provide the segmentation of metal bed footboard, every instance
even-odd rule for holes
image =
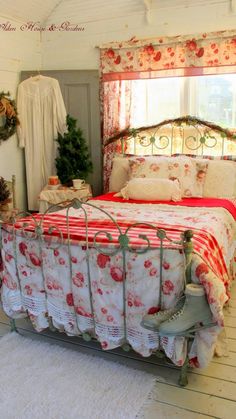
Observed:
[[[191,282],[191,261],[193,248],[192,241],[193,234],[191,230],[187,230],[182,234],[180,233],[179,240],[175,241],[168,237],[167,231],[149,223],[134,223],[125,228],[121,228],[115,219],[106,211],[90,202],[84,203],[77,199],[75,199],[66,205],[63,203],[52,206],[43,214],[39,216],[23,213],[18,214],[17,218],[11,220],[10,224],[0,226],[4,230],[6,227],[10,231],[12,235],[16,273],[21,292],[21,283],[19,271],[16,240],[18,234],[22,235],[25,240],[37,240],[39,248],[40,263],[41,263],[44,286],[46,290],[42,252],[45,242],[54,249],[60,247],[62,242],[68,246],[70,278],[72,290],[72,267],[71,252],[72,240],[70,230],[70,210],[75,209],[80,211],[84,220],[84,234],[83,245],[86,251],[86,256],[88,283],[88,291],[94,331],[95,331],[95,320],[96,314],[94,310],[92,291],[90,261],[90,251],[91,247],[103,255],[112,256],[119,254],[122,256],[122,273],[124,337],[122,348],[125,352],[132,350],[127,335],[127,253],[141,254],[145,253],[157,247],[152,247],[152,241],[149,236],[151,232],[155,232],[155,236],[159,243],[158,247],[160,255],[159,272],[156,279],[160,281],[159,292],[157,299],[158,305],[162,307],[163,256],[166,248],[177,246],[183,251],[183,256],[185,259],[185,273],[183,276],[183,284]],[[95,209],[113,225],[112,233],[103,229],[95,232],[92,241],[89,233],[89,216],[88,211],[89,207]],[[65,223],[66,227],[66,236],[56,225],[51,224],[45,231],[45,220],[47,216],[52,213],[56,213],[63,209],[66,211]],[[180,375],[179,384],[183,386],[187,384],[187,377],[188,357],[187,356],[184,364],[181,368]],[[131,234],[135,229],[142,227],[143,233],[137,235],[140,242],[140,246],[135,248],[132,243]],[[89,341],[95,337],[95,332],[82,332],[82,337],[85,341]],[[160,336],[159,339],[159,347],[155,354],[159,357],[163,358],[165,356],[160,347]],[[11,317],[10,321],[12,330],[17,331],[15,319]],[[54,238],[55,233],[60,240],[55,244]],[[19,228],[19,221],[27,215]],[[47,300],[47,292],[45,296]]]

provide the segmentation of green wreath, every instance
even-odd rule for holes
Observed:
[[[7,92],[9,93],[0,92],[0,142],[6,140],[14,134],[15,134],[17,125],[19,125],[19,120],[17,116],[17,111],[16,107],[15,102],[9,98],[11,93]]]

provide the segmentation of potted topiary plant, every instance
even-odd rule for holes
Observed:
[[[58,147],[58,156],[55,160],[56,164],[57,174],[62,184],[69,186],[72,186],[72,179],[82,179],[86,180],[87,175],[92,172],[92,164],[89,153],[87,144],[81,129],[76,127],[77,122],[74,118],[67,114],[67,122],[68,132],[63,135],[59,134],[57,139]]]

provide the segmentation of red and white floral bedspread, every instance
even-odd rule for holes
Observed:
[[[41,251],[37,240],[29,240],[16,229],[15,241],[10,227],[5,226],[2,232],[2,249],[3,269],[2,302],[5,312],[12,317],[20,316],[27,311],[36,329],[41,330],[49,326],[47,313],[51,316],[55,327],[63,329],[70,335],[78,335],[82,332],[95,330],[96,336],[104,349],[110,349],[120,346],[124,341],[123,292],[123,272],[121,251],[113,256],[106,256],[91,246],[89,253],[92,300],[95,315],[93,320],[90,305],[86,253],[84,242],[84,224],[81,220],[81,210],[70,209],[70,226],[71,244],[69,253],[66,242],[58,238],[58,232],[55,228],[51,233],[54,237],[54,243],[44,241],[41,245]],[[192,281],[203,283],[215,321],[219,325],[197,333],[189,355],[196,366],[204,367],[212,357],[218,334],[223,325],[223,305],[229,299],[227,295],[231,279],[235,276],[234,259],[236,230],[234,217],[224,208],[193,207],[112,202],[95,200],[90,202],[111,214],[118,223],[123,234],[131,223],[148,223],[166,229],[170,238],[178,239],[183,230],[192,229],[194,233],[194,253],[192,263]],[[126,251],[127,338],[133,349],[145,356],[149,356],[159,345],[158,335],[141,327],[140,322],[144,314],[157,312],[159,308],[158,298],[160,285],[159,276],[160,253],[158,249],[154,249],[140,255]],[[178,247],[164,249],[162,294],[163,308],[168,308],[173,305],[183,289],[185,263],[182,250]],[[96,232],[102,230],[111,232],[115,241],[119,235],[117,229],[104,213],[92,207],[85,205],[89,221],[88,238],[91,243]],[[186,340],[181,337],[161,338],[161,346],[172,361],[179,366],[183,363],[186,353]],[[43,226],[45,231],[53,224],[61,231],[63,237],[67,237],[67,228],[65,222],[65,209],[59,213],[46,216]],[[131,244],[141,244],[138,234],[147,233],[152,245],[157,244],[157,239],[153,232],[144,225],[130,231]]]

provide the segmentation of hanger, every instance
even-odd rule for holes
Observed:
[[[39,69],[38,68],[37,73],[36,75],[35,73],[30,75],[30,78],[34,78],[35,81],[40,80],[41,76],[41,73]]]
[[[41,78],[41,74],[39,68],[37,71],[37,75],[35,77],[36,80],[39,80]]]

